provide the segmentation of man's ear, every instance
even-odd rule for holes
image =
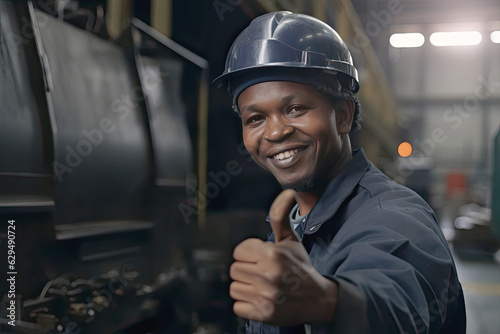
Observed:
[[[350,131],[352,126],[355,108],[354,100],[348,99],[339,103],[336,107],[336,116],[337,128],[340,134],[348,134]]]

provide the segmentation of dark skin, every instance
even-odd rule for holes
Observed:
[[[290,188],[281,193],[273,203],[269,215],[276,243],[264,242],[258,239],[247,239],[236,247],[233,254],[235,261],[231,267],[230,274],[233,281],[230,288],[230,296],[235,299],[234,312],[241,317],[281,326],[328,321],[332,319],[336,307],[338,290],[336,283],[324,277],[313,267],[306,250],[289,225],[288,214],[297,201],[301,215],[309,213],[324,191],[326,186],[352,157],[348,134],[352,124],[355,104],[350,100],[332,104],[326,95],[307,85],[288,82],[264,82],[249,87],[240,94],[238,101],[243,127],[243,140],[248,151],[258,164],[272,173],[284,188]]]

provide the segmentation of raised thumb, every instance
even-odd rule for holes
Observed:
[[[275,243],[285,240],[292,240],[299,241],[299,239],[295,232],[291,226],[289,219],[289,214],[295,203],[295,196],[296,192],[291,189],[287,189],[280,193],[276,198],[271,206],[269,216],[271,224],[272,229],[275,237]]]

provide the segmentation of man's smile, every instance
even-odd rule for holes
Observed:
[[[272,157],[276,160],[280,160],[287,159],[299,152],[299,149],[290,149],[292,150],[288,150],[275,155]]]
[[[289,168],[295,165],[300,159],[303,154],[302,152],[309,147],[302,147],[296,148],[288,149],[272,155],[268,158],[271,163],[274,167],[282,169],[285,168]]]

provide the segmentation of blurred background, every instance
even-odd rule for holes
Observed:
[[[0,249],[7,255],[9,242],[8,225],[15,225],[15,262],[0,272],[0,281],[6,282],[7,272],[16,272],[15,298],[9,296],[12,286],[0,286],[0,332],[11,333],[12,311],[6,307],[15,300],[16,333],[242,333],[244,321],[234,317],[228,291],[232,248],[247,237],[265,238],[269,230],[265,220],[269,205],[281,189],[273,177],[254,164],[242,144],[240,118],[232,111],[230,96],[210,84],[223,71],[226,54],[234,38],[256,17],[269,11],[286,10],[312,15],[330,24],[347,43],[360,76],[360,99],[364,121],[361,132],[352,139],[355,147],[363,147],[369,159],[389,176],[419,193],[435,209],[444,233],[454,253],[466,297],[468,334],[498,333],[500,305],[500,9],[499,0],[310,0],[46,0],[28,1],[0,0]]]

